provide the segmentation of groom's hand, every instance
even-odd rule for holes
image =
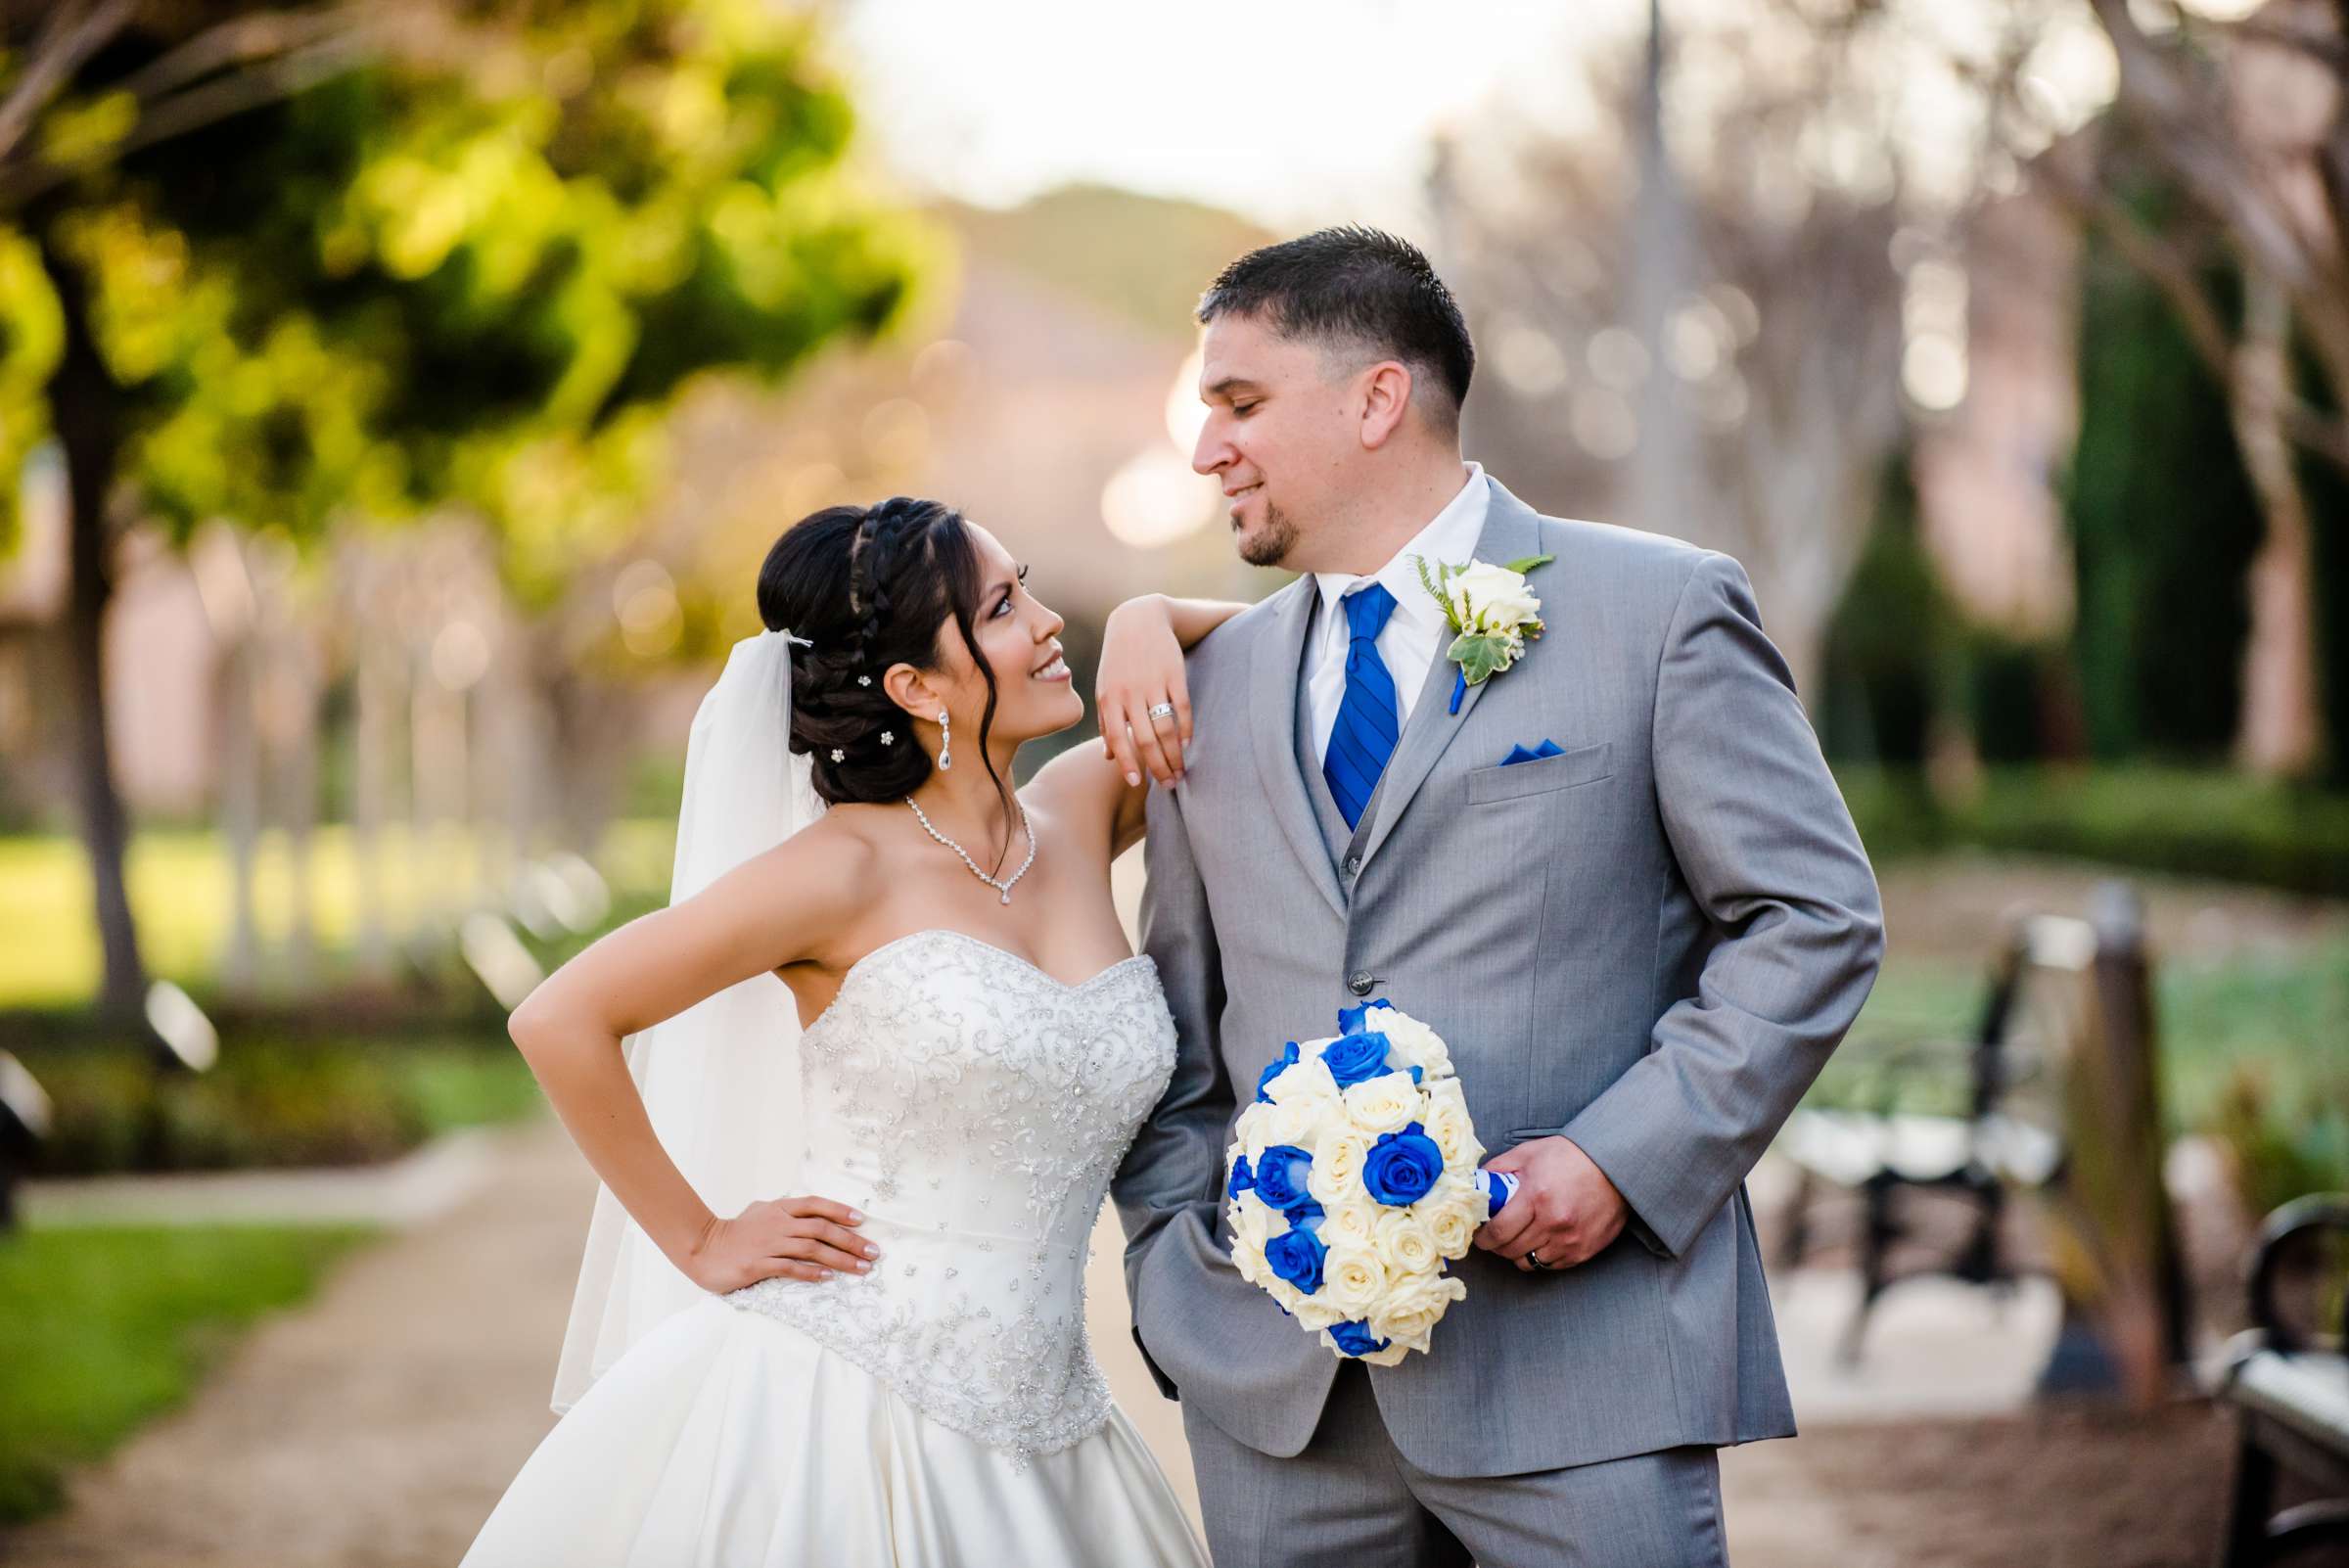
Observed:
[[[1515,1263],[1521,1270],[1534,1271],[1527,1255],[1538,1252],[1545,1268],[1561,1268],[1580,1265],[1603,1250],[1624,1229],[1629,1209],[1617,1188],[1593,1161],[1572,1140],[1556,1135],[1527,1140],[1485,1163],[1485,1169],[1516,1174],[1522,1185],[1501,1211],[1478,1230],[1474,1244]]]

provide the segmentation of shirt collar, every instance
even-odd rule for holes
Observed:
[[[1375,579],[1397,599],[1396,615],[1414,624],[1431,625],[1442,623],[1443,612],[1420,582],[1414,555],[1432,566],[1442,561],[1459,565],[1470,560],[1483,532],[1491,494],[1481,464],[1469,461],[1467,481],[1450,502],[1377,572],[1366,576],[1340,573],[1314,573],[1323,614],[1327,617],[1349,591]]]

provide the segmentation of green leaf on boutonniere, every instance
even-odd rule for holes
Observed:
[[[1505,569],[1522,576],[1539,567],[1554,560],[1554,554],[1539,554],[1526,557],[1507,563]]]
[[[1447,623],[1456,631],[1461,629],[1455,616],[1445,584],[1453,569],[1439,563],[1432,575],[1424,558],[1414,555],[1411,559],[1422,586],[1437,602]]]
[[[1467,685],[1478,685],[1513,662],[1512,639],[1502,635],[1481,634],[1463,634],[1455,639],[1448,651],[1448,658],[1458,665]]]

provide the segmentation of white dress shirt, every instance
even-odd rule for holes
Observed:
[[[1364,577],[1336,572],[1314,574],[1320,599],[1315,645],[1309,655],[1308,701],[1315,756],[1325,756],[1345,688],[1345,663],[1352,635],[1340,599],[1360,586],[1376,580],[1395,597],[1397,604],[1375,645],[1397,690],[1399,726],[1407,722],[1432,663],[1451,635],[1442,610],[1420,582],[1412,556],[1423,558],[1431,569],[1438,563],[1463,564],[1470,560],[1483,532],[1491,491],[1480,464],[1468,462],[1468,481],[1454,497],[1378,572]]]

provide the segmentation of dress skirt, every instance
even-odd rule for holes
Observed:
[[[462,1568],[1204,1568],[1207,1558],[1159,1465],[1121,1410],[1072,1447],[1023,1459],[946,1427],[800,1329],[712,1296],[658,1325],[589,1387],[526,1462],[463,1559]]]

